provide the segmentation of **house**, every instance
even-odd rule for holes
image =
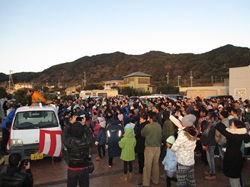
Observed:
[[[153,89],[152,84],[151,86],[150,81],[151,75],[140,72],[136,72],[132,73],[123,77],[124,78],[123,82],[123,86],[126,87],[130,87],[134,89],[139,92],[148,92],[152,93]]]
[[[116,87],[120,87],[121,89],[123,82],[123,76],[121,75],[117,75],[119,76],[116,76],[107,81],[103,81],[104,90],[108,90],[113,88]]]

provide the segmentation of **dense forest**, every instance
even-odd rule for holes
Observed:
[[[189,53],[183,54],[171,54],[158,51],[151,51],[141,55],[129,55],[119,52],[107,54],[102,54],[89,57],[87,56],[80,58],[74,61],[52,66],[39,73],[31,72],[23,72],[11,74],[15,83],[21,82],[32,83],[43,85],[47,82],[50,85],[56,84],[60,81],[60,84],[69,86],[82,84],[84,77],[84,72],[86,72],[86,77],[87,83],[100,83],[111,79],[116,76],[120,75],[124,76],[134,72],[143,72],[152,75],[151,79],[153,84],[155,84],[167,81],[166,76],[169,72],[169,83],[176,84],[177,82],[178,76],[181,76],[181,84],[187,84],[190,80],[190,76],[192,71],[193,83],[195,85],[209,84],[212,81],[220,81],[229,76],[229,68],[236,67],[246,66],[250,65],[250,48],[236,47],[232,45],[227,45],[202,54],[193,54]],[[8,76],[0,72],[0,85],[8,81]]]

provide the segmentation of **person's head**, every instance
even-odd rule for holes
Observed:
[[[175,141],[175,137],[172,135],[173,136],[169,136],[166,140],[166,144],[167,148],[171,148]]]
[[[10,153],[9,160],[9,164],[10,166],[14,166],[18,167],[21,163],[22,158],[20,154],[18,153],[12,153],[11,155]]]
[[[158,106],[153,106],[152,108],[152,112],[158,113],[159,111],[160,110],[156,107]]]
[[[223,111],[224,108],[222,104],[219,104],[218,107],[219,112]]]
[[[189,127],[193,126],[195,121],[196,121],[196,117],[192,114],[187,114],[189,115],[184,116],[182,120],[182,125],[185,127]]]
[[[26,94],[29,96],[31,96],[33,94],[33,90],[29,89]]]
[[[77,138],[81,138],[83,134],[83,129],[84,131],[82,124],[81,123],[77,121],[78,122],[73,123],[71,127],[71,134],[72,136]]]
[[[100,127],[103,128],[107,127],[106,126],[106,121],[101,121],[100,123]]]
[[[220,118],[223,119],[228,118],[229,114],[227,111],[224,110],[220,112]]]
[[[249,100],[245,99],[247,100],[244,100],[243,104],[244,108],[245,106],[246,108],[249,103]]]
[[[202,117],[206,117],[208,114],[208,110],[204,109],[206,108],[201,108],[200,113],[201,118]]]
[[[230,112],[232,116],[236,116],[238,112],[236,108],[232,108],[231,112]]]
[[[231,127],[236,128],[245,128],[246,127],[244,123],[241,121],[236,119],[235,121],[234,119],[231,125]]]
[[[150,112],[148,116],[148,119],[150,123],[155,122],[157,122],[157,113],[153,112]]]
[[[236,108],[240,106],[240,104],[238,100],[235,100],[234,103],[234,105]]]
[[[140,115],[140,123],[146,122],[148,118],[147,114],[144,114]]]

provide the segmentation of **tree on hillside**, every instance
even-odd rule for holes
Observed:
[[[121,90],[121,94],[124,95],[132,96],[136,95],[136,93],[135,89],[134,89],[130,87],[125,87]]]
[[[103,90],[104,88],[102,85],[98,84],[89,84],[83,89],[86,90],[95,90],[95,89],[99,90]]]
[[[6,96],[8,95],[4,87],[0,87],[0,98],[8,97]]]
[[[18,103],[22,103],[20,104],[24,106],[28,104],[28,98],[26,94],[27,92],[25,90],[21,89],[16,91],[13,93],[14,100],[15,98],[17,104]]]
[[[160,84],[162,85],[158,85],[157,89],[157,93],[166,94],[178,94],[179,92],[179,88],[175,86],[168,84]]]

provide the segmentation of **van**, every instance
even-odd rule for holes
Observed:
[[[80,97],[83,98],[87,98],[91,96],[102,97],[102,98],[107,97],[113,97],[118,96],[118,90],[114,89],[109,89],[105,90],[84,90],[80,92]]]
[[[58,115],[55,108],[51,106],[25,106],[17,109],[10,129],[10,137],[8,145],[10,154],[16,152],[20,153],[22,156],[22,158],[33,160],[37,160],[42,159],[49,156],[54,157],[62,157],[62,131],[61,127],[59,123]]]
[[[234,100],[233,96],[229,95],[218,95],[214,96],[208,96],[206,99],[206,100],[217,99],[215,100],[219,99],[221,101],[225,100],[229,100],[234,101]]]

